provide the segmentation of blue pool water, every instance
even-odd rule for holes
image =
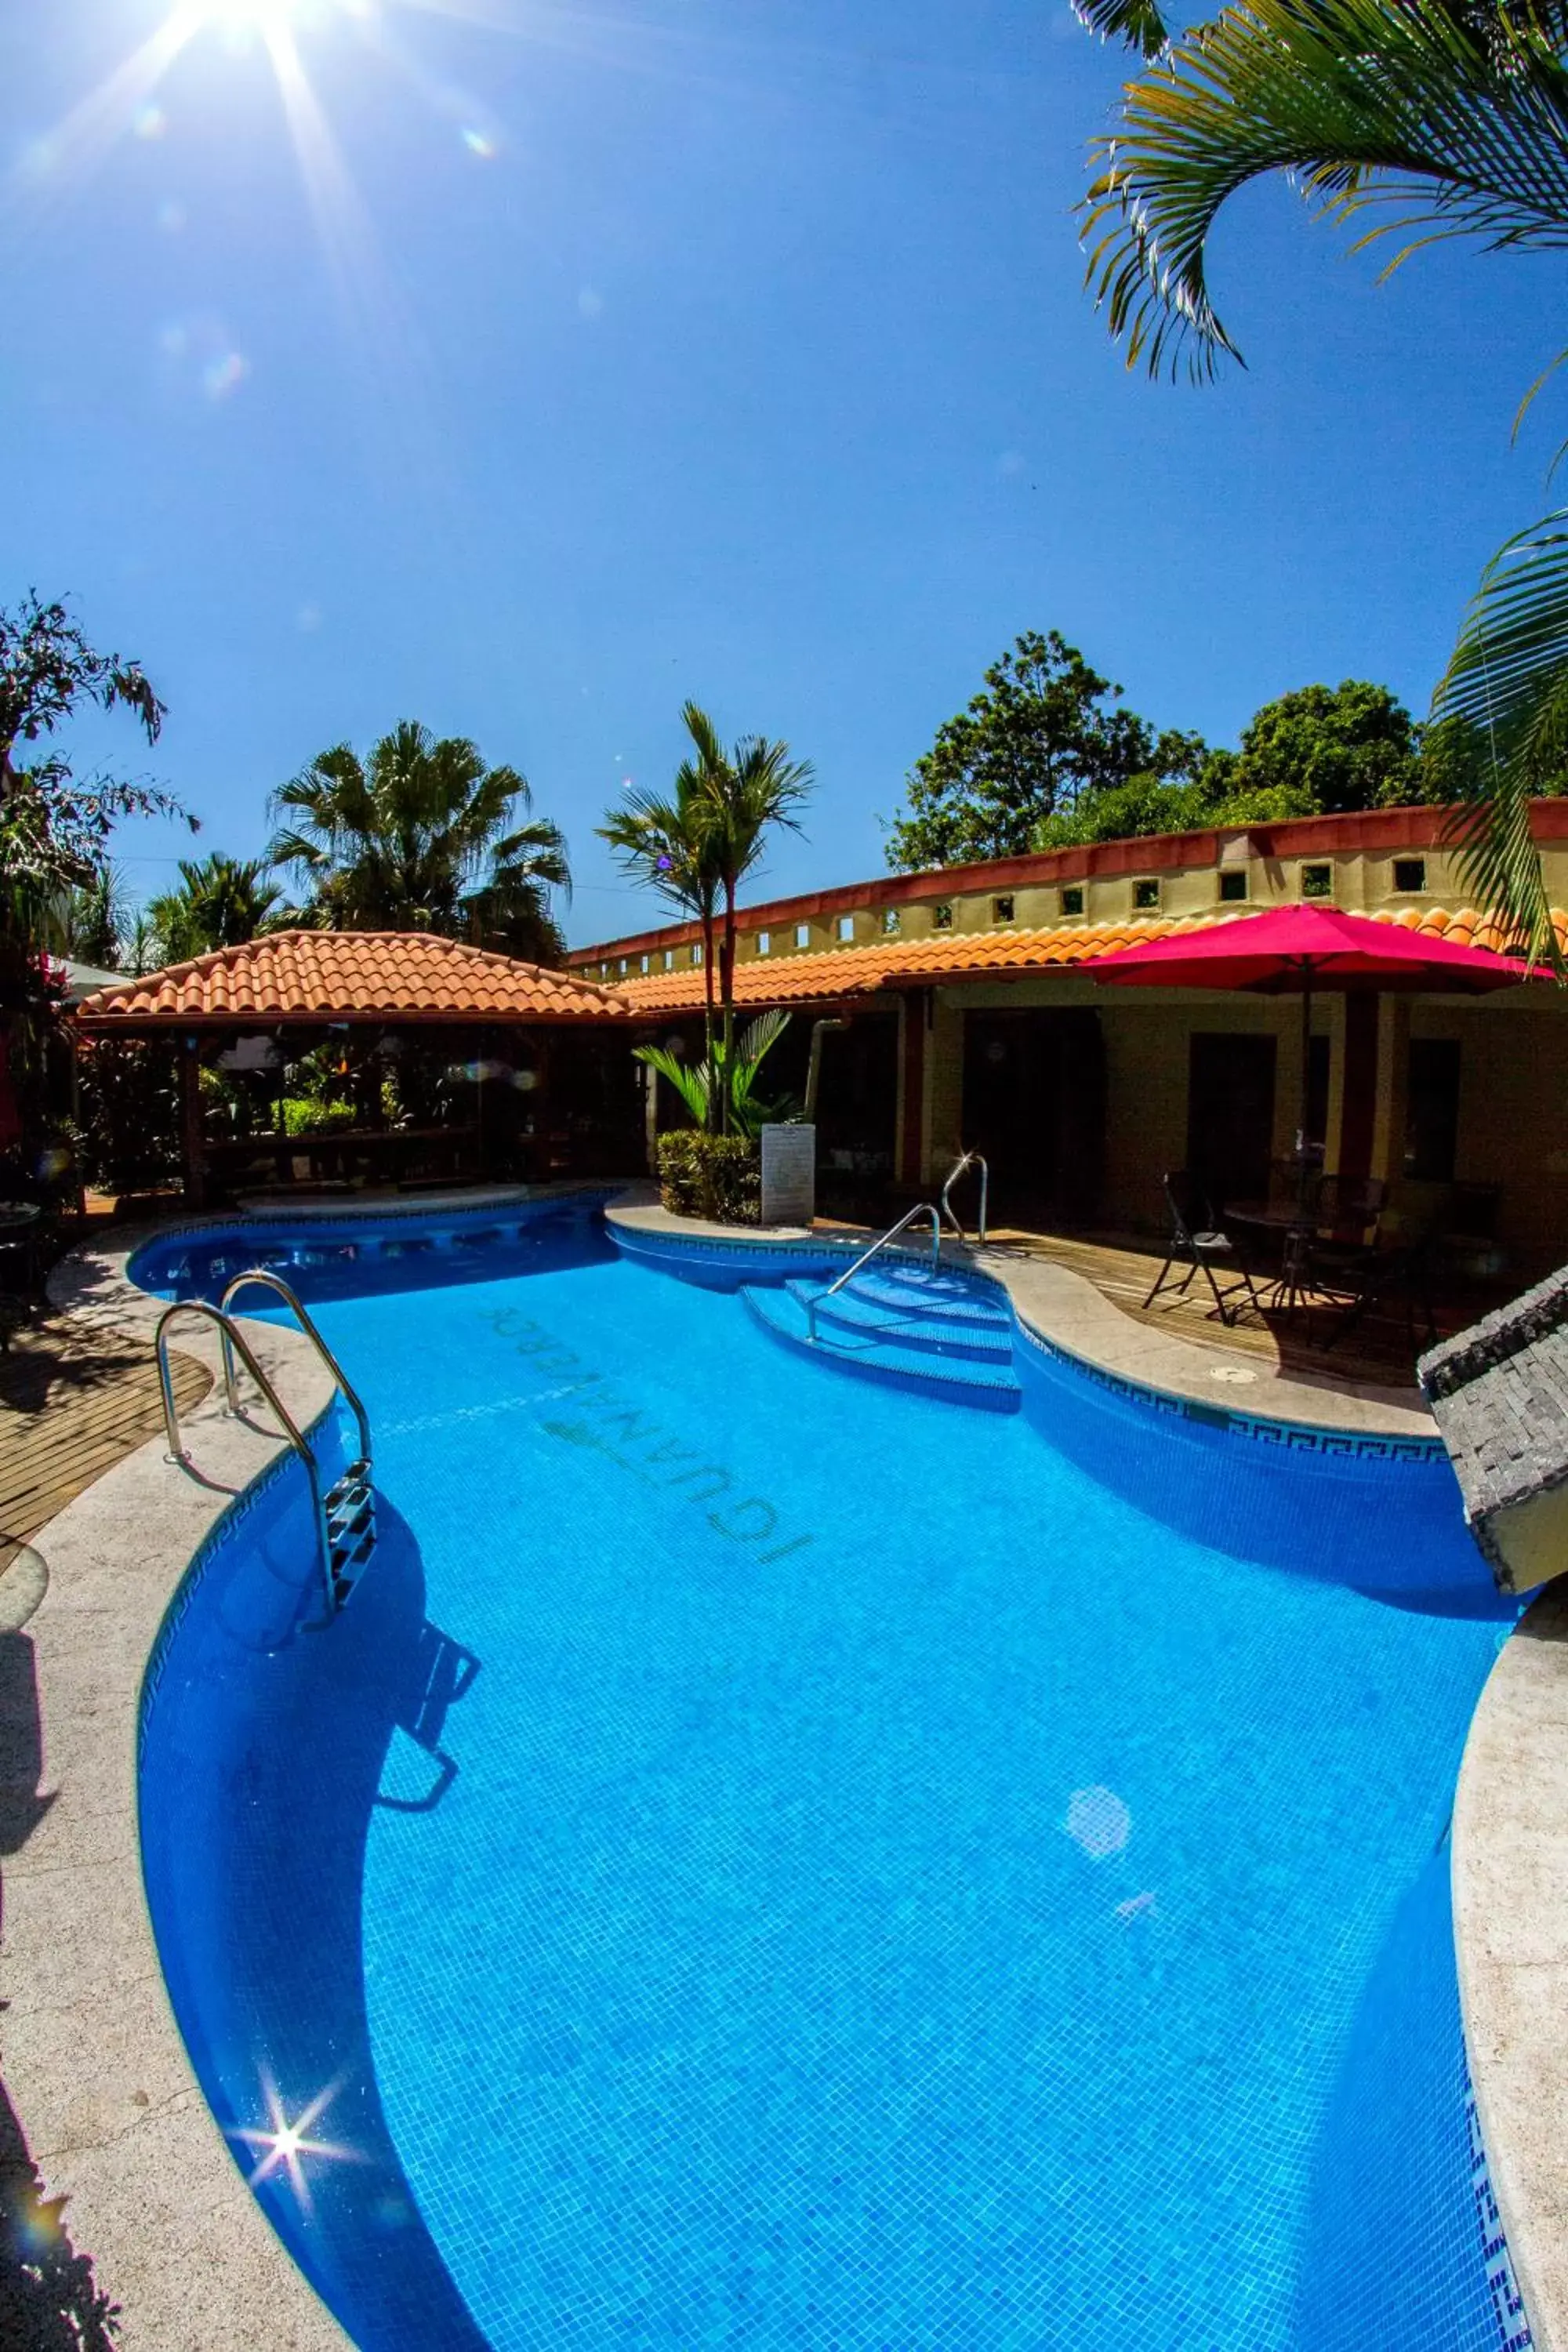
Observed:
[[[427,1265],[371,1250],[296,1270],[373,1417],[384,1533],[374,1567],[329,1632],[299,1631],[318,1598],[300,1482],[285,1471],[214,1545],[175,1611],[150,1676],[142,1780],[147,1885],[174,2000],[205,2088],[278,2227],[365,2352],[474,2347],[1140,2347],[1140,2352],[1494,2352],[1524,2343],[1468,2123],[1446,1904],[1446,1823],[1467,1720],[1504,1631],[1441,1460],[1347,1460],[1152,1412],[1033,1353],[1023,1414],[1007,1421],[876,1387],[783,1355],[731,1297],[616,1260],[595,1224],[561,1216]],[[213,1248],[173,1245],[138,1269],[153,1287],[209,1286]],[[305,2115],[315,2152],[282,2161],[268,2130]]]

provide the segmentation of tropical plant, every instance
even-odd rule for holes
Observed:
[[[125,939],[135,920],[127,905],[122,879],[118,870],[106,863],[94,878],[61,892],[47,908],[43,917],[43,943],[50,953],[103,970],[120,970]]]
[[[704,1060],[712,1060],[715,1033],[715,925],[721,886],[713,803],[698,763],[689,758],[677,772],[671,798],[634,787],[596,831],[616,854],[625,872],[648,886],[669,905],[698,920],[701,931],[704,985]]]
[[[761,1220],[761,1157],[755,1141],[740,1135],[717,1135],[690,1128],[668,1132],[659,1139],[658,1158],[663,1206],[675,1215],[704,1218],[724,1223],[756,1223]]]
[[[279,886],[265,879],[268,866],[263,859],[239,861],[216,852],[199,862],[179,861],[180,888],[153,898],[145,910],[156,940],[159,963],[181,962],[214,950],[245,944],[268,928],[277,928],[283,893]]]
[[[1053,631],[1024,633],[984,674],[984,687],[963,711],[944,722],[907,780],[908,806],[889,826],[888,860],[896,869],[920,870],[1020,855],[1050,839],[1053,823],[1067,823],[1081,798],[1141,779],[1194,781],[1208,753],[1199,736],[1156,730],[1135,713],[1117,707],[1122,690],[1089,667],[1079,651]]]
[[[757,1092],[757,1082],[763,1063],[789,1024],[790,1013],[775,1007],[755,1017],[731,1044],[721,1036],[711,1040],[703,1062],[690,1066],[664,1046],[647,1045],[634,1048],[634,1056],[666,1078],[678,1093],[696,1126],[756,1138],[763,1126],[788,1118],[796,1108],[792,1104],[764,1102]],[[721,1105],[721,1116],[715,1119],[715,1103]]]
[[[1097,172],[1084,206],[1089,279],[1132,363],[1209,374],[1236,346],[1215,309],[1206,276],[1210,235],[1228,199],[1258,177],[1286,171],[1328,219],[1399,239],[1390,268],[1430,242],[1476,236],[1489,249],[1561,248],[1568,238],[1568,6],[1547,0],[1246,0],[1174,42],[1156,0],[1077,0],[1085,22],[1159,61],[1125,91],[1115,127],[1096,147]],[[1432,707],[1464,803],[1452,825],[1467,877],[1533,954],[1562,966],[1527,802],[1560,774],[1568,757],[1568,509],[1559,509],[1506,544],[1485,575]]]
[[[347,743],[330,748],[273,796],[273,812],[285,821],[268,848],[268,858],[300,874],[309,895],[298,919],[338,929],[426,929],[550,963],[561,961],[564,941],[551,911],[549,892],[571,890],[565,843],[556,825],[542,820],[516,821],[532,803],[530,787],[519,770],[487,764],[471,740],[436,738],[423,726],[405,720],[374,743],[364,761]]]
[[[83,704],[130,711],[151,745],[159,739],[164,710],[139,663],[94,650],[63,605],[29,593],[13,612],[0,607],[0,936],[14,959],[42,945],[52,915],[72,891],[90,887],[104,868],[107,841],[116,821],[126,816],[185,814],[169,793],[148,784],[100,776],[79,781],[66,752],[46,746]]]
[[[737,937],[737,902],[741,883],[761,864],[773,826],[800,830],[797,812],[810,793],[814,772],[809,762],[794,760],[785,742],[759,736],[743,737],[727,752],[709,715],[689,700],[683,706],[682,718],[694,747],[700,790],[711,812],[711,859],[717,877],[721,914],[719,968],[721,1068],[735,1066],[733,985]],[[728,1132],[734,1099],[733,1087],[719,1087],[721,1131]]]

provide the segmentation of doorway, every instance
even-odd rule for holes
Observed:
[[[1267,1198],[1273,1141],[1277,1050],[1275,1038],[1252,1033],[1197,1033],[1190,1037],[1186,1164],[1213,1197],[1216,1209],[1226,1202]]]
[[[973,1012],[964,1014],[963,1142],[984,1154],[990,1165],[993,1221],[1038,1224],[1052,1220],[1084,1223],[1097,1212],[1101,1194],[1106,1116],[1105,1055],[1099,1013],[1089,1009]]]

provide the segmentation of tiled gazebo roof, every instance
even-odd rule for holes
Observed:
[[[572,973],[554,971],[426,933],[336,932],[300,929],[266,936],[100,990],[82,1002],[76,1018],[89,1034],[182,1028],[352,1024],[619,1022],[629,1010],[622,992]]]

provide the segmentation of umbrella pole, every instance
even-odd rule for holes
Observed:
[[[1298,1211],[1305,1215],[1308,1190],[1308,1130],[1310,1116],[1310,1086],[1312,994],[1309,967],[1301,996],[1300,1056],[1299,1124],[1296,1139]]]

